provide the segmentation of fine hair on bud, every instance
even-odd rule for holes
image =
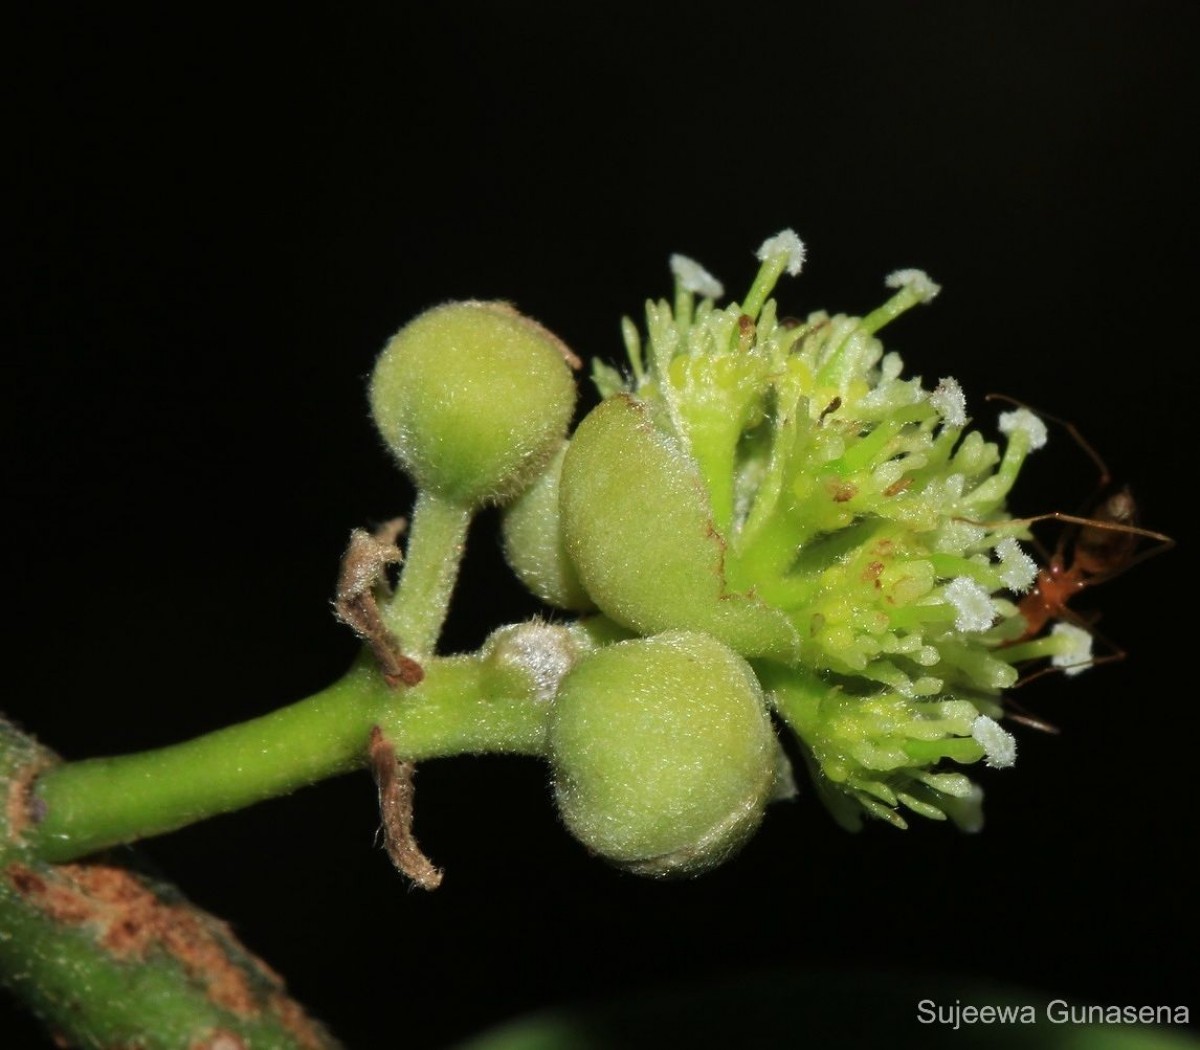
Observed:
[[[556,800],[566,826],[590,851],[631,872],[657,877],[697,875],[718,865],[738,850],[757,827],[775,788],[779,751],[758,680],[747,662],[726,645],[697,631],[670,631],[655,636],[620,642],[583,656],[559,686],[548,739]]]
[[[393,336],[379,356],[369,386],[373,418],[386,444],[417,485],[447,500],[468,507],[507,502],[536,478],[563,440],[575,406],[576,390],[571,371],[579,362],[556,336],[506,303],[467,301],[443,304],[420,315]]]
[[[515,500],[505,508],[503,519],[504,554],[511,568],[525,586],[542,601],[562,609],[588,611],[595,607],[581,582],[566,549],[562,532],[559,498],[562,465],[568,445],[565,441],[544,472]]]

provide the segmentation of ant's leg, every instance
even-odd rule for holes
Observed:
[[[1090,620],[1080,616],[1069,608],[1064,607],[1060,610],[1057,618],[1087,633],[1093,641],[1103,646],[1107,651],[1099,655],[1092,655],[1087,659],[1070,665],[1046,666],[1021,677],[1011,688],[1016,689],[1047,675],[1062,673],[1078,673],[1088,668],[1118,662],[1127,658],[1127,652],[1095,627],[1095,616]],[[1029,662],[1054,657],[1040,656],[1030,657]]]
[[[1089,585],[1109,580],[1152,557],[1172,549],[1177,544],[1173,538],[1161,532],[1130,524],[1085,517],[1056,511],[1020,518],[1013,518],[996,521],[984,521],[958,516],[954,520],[996,531],[1007,526],[1027,526],[1050,520],[1083,527],[1122,533],[1136,537],[1154,541],[1154,545],[1122,561],[1121,565],[1111,571],[1093,574],[1088,577]]]
[[[1061,731],[1057,726],[1045,721],[1029,712],[1025,707],[1007,695],[1004,699],[1005,713],[1006,717],[1013,721],[1050,735],[1059,735]],[[1011,711],[1007,708],[1016,708],[1016,713]],[[1017,682],[1018,687],[1024,682]]]
[[[1019,408],[1023,408],[1043,419],[1048,420],[1063,428],[1081,449],[1092,461],[1097,468],[1099,475],[1099,481],[1096,487],[1096,491],[1089,502],[1094,502],[1097,496],[1112,483],[1112,476],[1106,463],[1093,446],[1084,437],[1074,423],[1036,408],[1007,395],[996,393],[990,393],[984,396],[987,401],[1002,401]]]

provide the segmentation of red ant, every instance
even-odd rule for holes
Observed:
[[[1065,530],[1053,554],[1038,572],[1032,588],[1017,604],[1027,626],[1018,641],[1028,640],[1040,634],[1049,621],[1057,619],[1076,621],[1080,619],[1068,606],[1068,602],[1081,590],[1113,578],[1149,557],[1174,546],[1174,540],[1165,535],[1136,525],[1136,505],[1129,488],[1125,486],[1115,491],[1101,502],[1090,518],[1054,512],[1020,520],[1030,524],[1050,519],[1076,526],[1075,530]],[[1135,554],[1138,542],[1142,537],[1158,541],[1156,546]],[[1115,651],[1103,660],[1119,659],[1124,653]]]
[[[1128,654],[1093,628],[1096,617],[1085,619],[1067,605],[1082,590],[1113,579],[1146,559],[1170,549],[1176,542],[1169,536],[1136,524],[1137,506],[1127,485],[1112,491],[1113,479],[1104,461],[1072,423],[1039,411],[1005,395],[989,394],[987,400],[1002,400],[1029,411],[1062,427],[1097,466],[1100,476],[1091,504],[1096,508],[1090,516],[1053,512],[1012,520],[1016,523],[1030,525],[1051,519],[1066,524],[1052,555],[1042,551],[1046,563],[1039,569],[1031,589],[1017,605],[1026,625],[1023,634],[1008,644],[1016,645],[1039,636],[1050,622],[1056,620],[1072,623],[1104,642],[1111,652],[1089,660],[1077,668],[1121,660]],[[1057,729],[1032,717],[1013,716],[1017,720],[1052,733]],[[1048,667],[1020,679],[1018,687],[1044,674],[1068,668]],[[1154,546],[1138,551],[1140,540],[1155,540]]]

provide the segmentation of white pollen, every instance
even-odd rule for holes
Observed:
[[[921,302],[929,302],[940,292],[941,286],[934,282],[924,270],[908,268],[895,271],[887,276],[885,280],[885,286],[894,289],[908,288],[916,294]]]
[[[950,376],[940,380],[938,386],[930,395],[930,403],[939,413],[948,427],[964,427],[968,421],[965,396],[959,383]]]
[[[762,263],[782,254],[787,257],[786,269],[789,275],[797,276],[801,271],[806,255],[804,244],[793,230],[789,228],[765,240],[757,251],[756,256]]]
[[[1074,675],[1080,673],[1093,663],[1092,643],[1094,638],[1089,632],[1073,624],[1061,622],[1052,625],[1051,636],[1066,639],[1068,648],[1050,658],[1052,665],[1062,670],[1068,675]]]
[[[1040,449],[1047,443],[1048,435],[1046,424],[1035,414],[1026,408],[1019,408],[1013,411],[1002,413],[999,418],[999,430],[1006,435],[1011,435],[1017,432],[1024,432],[1027,437],[1030,451]]]
[[[984,749],[986,765],[992,768],[1007,768],[1014,765],[1016,757],[1016,743],[1015,738],[990,717],[981,715],[972,723],[971,736]]]
[[[1014,537],[1005,537],[996,544],[995,550],[1000,562],[999,573],[1006,587],[1015,594],[1022,594],[1028,591],[1037,576],[1037,564],[1020,546]]]
[[[967,576],[959,576],[950,581],[944,589],[944,596],[954,607],[957,613],[954,627],[963,632],[979,632],[987,630],[993,623],[995,616],[995,609],[989,593],[981,584]]]
[[[672,273],[684,290],[697,294],[705,298],[718,299],[725,293],[722,283],[697,262],[689,257],[681,254],[672,254],[669,261]]]

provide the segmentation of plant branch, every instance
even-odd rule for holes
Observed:
[[[231,811],[364,766],[373,727],[381,728],[401,759],[412,760],[469,752],[541,753],[549,705],[539,699],[532,679],[497,672],[486,652],[478,655],[428,660],[424,681],[412,688],[391,689],[374,663],[361,659],[343,678],[317,694],[268,715],[168,747],[130,755],[91,759],[58,765],[39,777],[31,798],[27,839],[40,859],[65,862],[111,846],[169,831],[220,813]]]
[[[334,1050],[339,1044],[288,997],[280,977],[239,943],[227,926],[188,903],[175,889],[124,866],[103,861],[54,865],[36,857],[21,832],[27,828],[25,796],[34,777],[57,759],[7,722],[0,720],[0,957],[0,983],[18,994],[52,1032],[56,1045],[94,1049],[135,1045],[144,1050],[240,1050],[251,1046],[273,1050]]]

